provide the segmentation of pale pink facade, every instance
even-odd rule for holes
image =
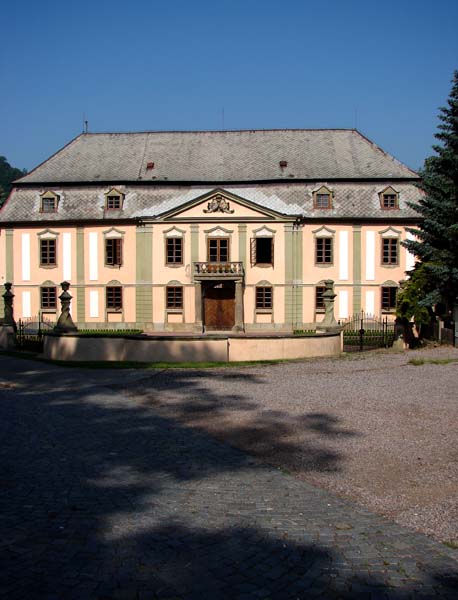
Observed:
[[[417,199],[416,174],[354,181],[325,178],[314,181],[274,181],[195,185],[166,185],[156,182],[120,182],[113,178],[105,184],[33,181],[34,171],[30,181],[19,182],[0,214],[0,278],[13,283],[15,317],[26,319],[41,315],[53,321],[59,312],[60,281],[71,282],[72,315],[79,328],[121,327],[157,331],[199,332],[231,329],[238,331],[285,331],[311,329],[324,317],[320,293],[324,280],[334,280],[336,319],[344,320],[360,310],[375,315],[394,313],[395,290],[415,262],[400,243],[410,235],[406,230],[419,222],[407,203]]]

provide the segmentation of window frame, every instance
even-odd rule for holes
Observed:
[[[334,240],[333,236],[315,236],[315,266],[332,266],[334,263]],[[329,260],[326,260],[326,251],[327,253],[326,244],[328,242],[330,246],[329,251]],[[321,250],[318,246],[323,243],[323,247]]]
[[[230,257],[230,237],[226,237],[220,236],[216,237],[208,236],[207,239],[207,262],[213,264],[231,262]],[[211,260],[210,256],[210,248],[211,242],[217,241],[217,260]],[[227,242],[227,256],[226,260],[221,260],[221,242],[223,241]]]
[[[40,213],[45,214],[53,214],[57,212],[58,207],[59,195],[52,192],[46,192],[40,195]],[[44,203],[52,200],[53,204],[53,208],[49,210],[45,210]]]
[[[255,285],[255,308],[256,312],[273,312],[273,285]]]
[[[385,211],[398,210],[399,208],[399,193],[392,187],[385,188],[379,195],[381,210]],[[389,198],[394,198],[393,202],[390,200],[388,203],[387,200]]]
[[[57,290],[57,286],[53,286],[40,286],[40,312],[57,312],[57,301],[58,297]],[[50,304],[49,297],[48,298],[46,307],[44,304],[44,299],[45,293],[49,295],[52,289],[53,290],[54,300],[53,304]]]
[[[274,267],[274,236],[256,236],[250,239],[250,258],[251,266],[266,267]],[[262,262],[258,260],[258,240],[270,240],[270,252],[271,258],[270,262]]]
[[[318,313],[324,313],[325,311],[325,305],[323,295],[326,290],[326,286],[322,285],[318,285],[316,286],[315,287],[315,312]]]
[[[317,210],[329,210],[333,208],[333,197],[334,195],[331,189],[326,186],[322,186],[318,189],[313,191],[313,208]],[[327,196],[328,201],[327,202],[327,206],[319,206],[318,199],[319,195],[320,197]]]
[[[120,191],[113,187],[109,192],[105,193],[105,211],[109,212],[112,211],[118,211],[123,210],[124,195]],[[115,198],[119,200],[119,206],[110,206],[110,202]]]
[[[113,313],[119,313],[123,311],[123,287],[120,285],[107,285],[105,291],[105,300],[106,312]],[[117,299],[117,294],[119,296]]]
[[[182,285],[167,285],[165,292],[165,302],[167,311],[183,311],[184,307],[184,289]]]
[[[397,300],[398,292],[398,287],[392,285],[388,286],[381,286],[381,290],[380,305],[382,313],[393,313],[396,309]],[[388,306],[384,300],[386,297],[387,290],[389,295],[388,298]],[[391,297],[392,293],[392,289],[394,292],[394,305]]]
[[[399,237],[381,237],[381,266],[399,266]]]
[[[105,266],[112,267],[121,267],[123,264],[123,237],[105,237]],[[110,253],[109,249],[109,245],[114,245]]]
[[[57,268],[57,238],[52,237],[39,238],[39,252],[40,268]],[[52,242],[54,245],[54,250],[51,252],[49,245]],[[46,261],[43,260],[45,254],[46,256]],[[50,259],[53,254],[52,260]],[[46,248],[44,247],[49,246]]]
[[[165,264],[168,266],[182,266],[184,263],[184,251],[183,236],[171,236],[169,237],[165,237]],[[172,247],[170,254],[169,252],[169,242]],[[178,252],[176,247],[178,241],[179,243],[179,250]],[[179,253],[179,259],[178,261],[175,255]],[[174,260],[169,260],[170,255]]]

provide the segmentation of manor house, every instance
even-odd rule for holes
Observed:
[[[399,243],[410,236],[405,227],[416,226],[419,217],[408,204],[419,199],[418,175],[355,130],[327,130],[273,130],[117,133],[83,133],[17,182],[0,213],[0,276],[14,285],[16,319],[41,315],[54,320],[59,311],[60,282],[67,280],[71,285],[73,319],[79,328],[124,327],[160,332],[257,331],[285,331],[313,329],[324,316],[323,292],[325,279],[335,281],[336,318],[343,320],[362,310],[373,315],[393,314],[398,286],[415,261]]]

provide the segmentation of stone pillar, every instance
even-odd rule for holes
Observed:
[[[16,331],[16,324],[14,319],[13,310],[13,300],[15,296],[11,291],[12,283],[8,282],[4,283],[5,291],[3,295],[4,303],[4,312],[3,325],[8,326],[12,326]]]
[[[335,331],[341,329],[335,318],[334,311],[334,302],[336,295],[334,291],[334,280],[325,280],[325,292],[323,293],[323,297],[325,308],[325,316],[322,322],[317,325],[317,331]]]
[[[244,331],[244,322],[243,299],[243,283],[241,280],[235,282],[235,320],[234,331]]]
[[[195,318],[194,331],[197,333],[203,333],[202,310],[202,286],[201,281],[194,281],[195,297]]]
[[[63,291],[59,298],[61,302],[61,314],[56,325],[53,329],[57,332],[63,333],[74,332],[78,330],[74,323],[70,314],[70,305],[72,297],[68,291],[70,284],[65,281],[61,283],[61,285]]]

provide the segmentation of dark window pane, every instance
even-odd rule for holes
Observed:
[[[321,264],[332,264],[332,245],[333,241],[332,238],[316,238],[316,263]]]
[[[273,238],[266,238],[260,237],[256,239],[256,264],[273,264]]]
[[[385,209],[389,209],[396,208],[397,206],[397,198],[396,194],[383,194],[382,197],[382,207]]]
[[[56,287],[42,287],[40,291],[41,293],[41,309],[57,309],[57,298]]]
[[[112,286],[106,288],[106,308],[110,310],[118,310],[122,309],[122,286]]]
[[[56,241],[57,240],[53,239],[40,240],[40,264],[43,266],[56,265]]]
[[[382,239],[382,264],[398,264],[398,240],[395,238],[390,238],[386,239]]]
[[[106,245],[106,265],[114,265],[118,266],[122,265],[122,238],[117,238],[115,239],[106,239],[105,243]]]
[[[256,309],[272,309],[272,287],[256,287]]]
[[[182,238],[167,238],[166,243],[166,264],[182,264],[183,260],[182,253]]]
[[[55,212],[56,210],[56,199],[54,198],[42,198],[42,212]]]
[[[182,286],[168,286],[166,289],[166,309],[183,309],[183,290]]]
[[[121,207],[121,197],[116,195],[109,195],[111,196],[107,196],[106,204],[106,208],[109,210],[120,209]]]
[[[323,286],[317,286],[315,289],[315,309],[318,310],[324,310],[325,308],[324,300],[323,295],[324,293],[326,288]]]
[[[397,291],[397,287],[382,287],[382,296],[381,300],[382,310],[394,310],[396,307]]]
[[[208,243],[208,262],[228,262],[229,258],[229,240],[225,238],[209,238]]]
[[[316,208],[323,209],[327,209],[331,207],[331,199],[330,194],[326,193],[321,193],[323,194],[316,194],[316,205],[315,203]]]

